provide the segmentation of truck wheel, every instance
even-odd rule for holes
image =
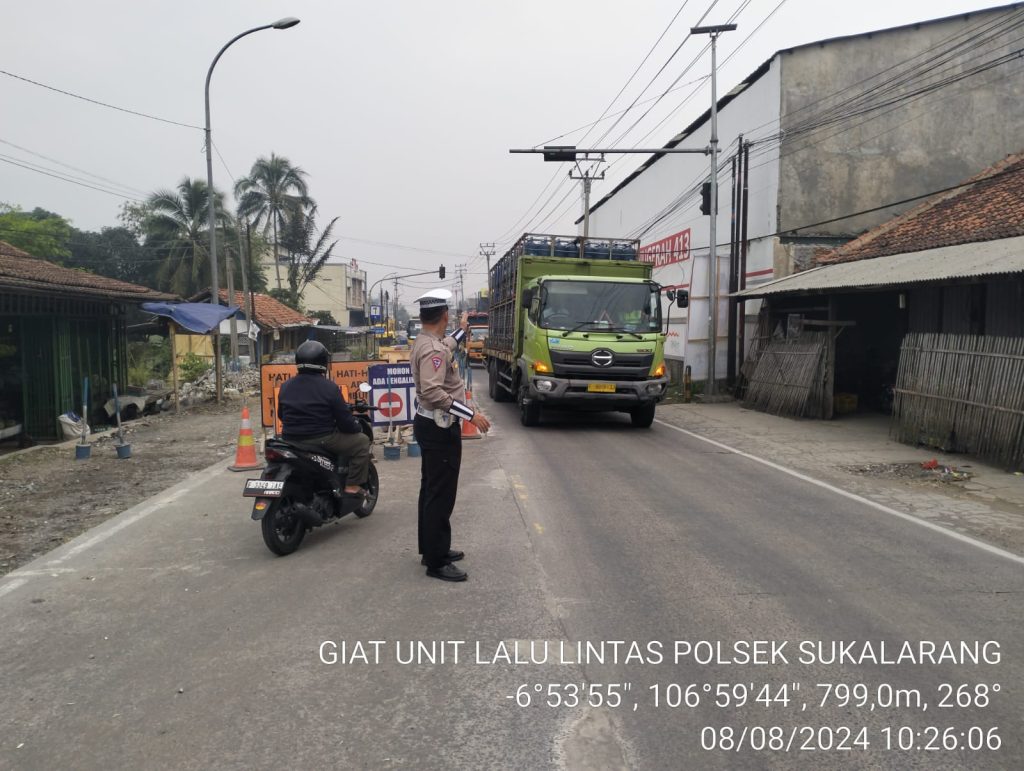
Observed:
[[[501,365],[496,361],[488,365],[489,379],[488,392],[491,399],[496,402],[507,402],[512,400],[507,391],[500,383],[499,369]]]
[[[541,408],[539,403],[528,400],[528,387],[522,386],[519,393],[520,418],[522,426],[531,427],[539,425],[540,419]]]
[[[488,394],[491,400],[496,402],[499,401],[498,395],[497,374],[496,367],[489,364],[487,368],[488,374]]]
[[[653,403],[649,403],[633,409],[630,412],[631,421],[633,426],[639,428],[648,428],[652,425],[655,415],[655,409],[656,405]]]

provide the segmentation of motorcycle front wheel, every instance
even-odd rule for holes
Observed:
[[[372,461],[369,466],[367,481],[363,486],[367,491],[367,495],[363,504],[354,511],[357,517],[362,518],[368,517],[373,511],[377,503],[379,492],[379,479],[377,470]]]
[[[304,524],[294,510],[290,499],[282,499],[265,515],[261,521],[263,539],[270,551],[279,556],[285,556],[297,550],[305,536],[306,529]]]

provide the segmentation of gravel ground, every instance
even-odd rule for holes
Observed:
[[[179,416],[169,412],[125,423],[126,439],[132,446],[132,458],[117,459],[114,436],[102,435],[94,442],[89,460],[76,461],[74,448],[70,445],[44,447],[0,458],[0,576],[7,573],[181,480],[184,476],[223,460],[233,459],[240,426],[241,400],[229,400],[220,405],[205,403],[183,410]],[[255,433],[259,435],[259,399],[248,399]]]

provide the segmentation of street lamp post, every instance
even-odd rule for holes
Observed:
[[[724,24],[691,28],[691,35],[708,34],[711,40],[711,82],[710,147],[711,166],[710,171],[710,203],[709,208],[710,228],[708,272],[709,315],[708,320],[708,352],[706,393],[708,397],[714,397],[716,390],[717,337],[718,317],[718,263],[716,246],[717,242],[717,207],[718,203],[717,188],[719,141],[717,131],[717,75],[716,44],[717,38],[721,33],[736,30],[737,24]]]
[[[205,80],[205,145],[208,191],[208,206],[209,248],[211,268],[211,304],[219,305],[218,266],[217,262],[216,217],[213,181],[212,148],[210,110],[210,83],[215,66],[225,51],[238,40],[252,33],[267,29],[286,29],[296,25],[301,21],[293,17],[287,17],[270,24],[259,26],[238,34],[222,47],[211,63]],[[223,387],[220,354],[220,336],[218,327],[215,344],[216,399],[220,403],[223,393]],[[233,298],[228,298],[229,307]]]

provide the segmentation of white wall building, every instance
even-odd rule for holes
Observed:
[[[330,262],[323,267],[316,279],[307,286],[303,295],[303,304],[308,312],[324,310],[329,311],[341,327],[365,326],[366,280],[366,273],[358,268],[358,263],[354,259],[345,263],[336,263]]]
[[[730,271],[739,289],[810,267],[815,251],[839,245],[915,204],[916,200],[870,212],[866,210],[924,195],[957,183],[1024,146],[1024,61],[1019,58],[1019,40],[1024,24],[1024,2],[883,31],[818,42],[779,52],[719,100],[718,130],[719,148],[717,243],[718,279],[716,377],[723,378],[731,371],[728,353]],[[590,236],[641,238],[643,257],[655,263],[654,278],[666,287],[689,288],[692,302],[687,312],[673,307],[666,353],[672,363],[691,365],[694,380],[706,379],[711,305],[708,294],[710,219],[699,212],[701,184],[709,178],[709,157],[697,154],[655,155],[591,207]],[[700,148],[710,143],[710,109],[665,145]],[[735,200],[734,164],[747,157],[746,214]],[[743,244],[732,245],[734,216],[746,233],[745,268],[738,265]],[[746,302],[745,332],[748,342],[760,302]]]

